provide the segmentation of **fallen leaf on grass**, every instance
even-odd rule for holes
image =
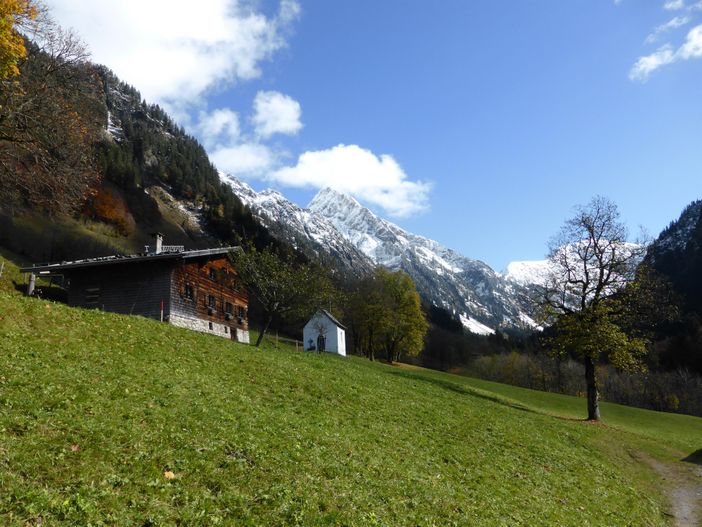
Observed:
[[[164,471],[164,477],[169,480],[172,480],[176,478],[175,474],[171,470],[168,470]]]
[[[72,452],[78,452],[81,450],[79,445],[77,444],[72,444],[70,448]]]

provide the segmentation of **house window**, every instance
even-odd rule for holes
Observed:
[[[229,333],[229,329],[228,326],[224,326],[224,330],[225,334],[228,334]]]
[[[192,285],[190,284],[186,284],[184,290],[184,298],[188,300],[194,300],[195,296],[194,293],[194,289]]]
[[[211,322],[209,322],[209,330],[213,330],[213,323]]]
[[[217,273],[215,269],[214,268],[210,268],[209,271],[209,278],[214,281],[218,280],[217,279]]]
[[[96,305],[99,303],[100,295],[100,287],[94,287],[92,288],[86,288],[84,292],[84,296],[86,305]]]
[[[209,308],[214,310],[216,307],[216,299],[214,295],[208,295],[207,299],[208,301],[207,305],[208,305]]]
[[[237,306],[237,316],[240,318],[244,318],[246,315],[246,311],[244,307],[242,306]]]
[[[225,305],[225,313],[231,315],[233,314],[233,306],[230,302],[226,302]]]

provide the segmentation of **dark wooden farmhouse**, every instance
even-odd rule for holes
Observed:
[[[117,313],[145,316],[175,325],[249,343],[248,317],[248,298],[244,290],[239,288],[236,273],[227,256],[230,251],[239,249],[234,247],[186,251],[180,246],[163,246],[161,236],[157,235],[155,250],[136,255],[106,257],[25,267],[20,270],[30,274],[30,295],[35,277],[63,276],[70,306],[94,308]]]

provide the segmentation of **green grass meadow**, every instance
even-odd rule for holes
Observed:
[[[143,319],[69,308],[60,304],[25,298],[0,284],[0,525],[174,525],[537,526],[655,526],[671,524],[658,478],[631,455],[634,450],[661,451],[673,458],[702,448],[702,419],[603,405],[604,425],[592,425],[576,419],[584,414],[584,401],[441,373],[271,347],[259,349]]]

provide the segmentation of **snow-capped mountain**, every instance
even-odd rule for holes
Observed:
[[[313,252],[317,257],[332,264],[346,273],[356,276],[361,276],[371,271],[374,265],[370,259],[339,233],[329,221],[309,210],[303,209],[288,200],[280,193],[269,188],[258,193],[245,183],[230,175],[220,173],[220,178],[228,183],[237,195],[272,233],[288,241],[297,248]]]
[[[541,285],[545,285],[551,270],[551,266],[548,260],[534,260],[530,261],[518,261],[510,262],[505,270],[502,274],[506,279],[524,286]]]
[[[470,331],[483,334],[492,333],[496,328],[524,329],[537,326],[528,315],[529,308],[528,291],[523,285],[506,279],[481,261],[470,259],[432,240],[408,232],[390,222],[379,217],[351,197],[328,188],[320,191],[309,204],[309,210],[326,219],[348,240],[375,263],[393,270],[400,269],[406,272],[413,278],[421,295],[426,299],[453,312]]]
[[[408,232],[378,216],[349,196],[327,188],[320,191],[306,209],[295,205],[278,192],[270,189],[258,192],[233,176],[221,174],[222,180],[229,183],[237,195],[271,232],[288,240],[301,249],[313,251],[317,256],[342,267],[344,271],[358,276],[368,273],[376,265],[407,272],[414,280],[421,296],[428,301],[452,311],[470,332],[487,335],[498,329],[530,329],[537,326],[528,315],[529,310],[528,289],[522,284],[505,278],[481,261],[469,259],[431,240]]]
[[[550,260],[516,261],[509,263],[506,269],[502,274],[506,279],[530,288],[537,287],[553,287],[552,280],[562,278],[566,272],[572,273],[586,280],[585,266],[589,277],[596,277],[601,262],[593,255],[587,263],[582,261],[583,250],[577,247],[585,247],[589,244],[585,241],[580,244],[569,244],[558,249],[555,262]],[[628,265],[620,265],[621,273],[612,273],[609,278],[611,292],[617,290],[634,277],[633,273],[641,261],[645,247],[637,243],[624,242],[611,245],[611,249],[616,252],[616,258],[623,263],[628,261]],[[606,262],[612,257],[609,251],[602,257]]]

